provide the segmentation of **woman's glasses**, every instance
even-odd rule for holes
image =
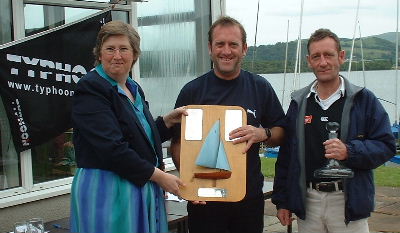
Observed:
[[[131,51],[131,49],[126,47],[118,48],[108,47],[104,49],[105,54],[110,55],[114,55],[118,50],[120,54],[121,55],[126,55],[130,53]]]

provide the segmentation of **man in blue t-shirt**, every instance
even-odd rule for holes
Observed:
[[[232,131],[230,134],[231,138],[239,138],[234,143],[246,142],[246,150],[242,153],[247,153],[246,197],[241,201],[236,203],[226,202],[188,202],[189,229],[190,233],[203,232],[263,232],[264,203],[262,190],[263,180],[259,155],[259,148],[260,142],[265,142],[270,146],[277,146],[283,141],[284,131],[280,126],[284,113],[277,97],[269,82],[264,78],[241,69],[241,62],[247,51],[246,33],[242,25],[235,19],[228,17],[222,17],[213,24],[209,31],[209,53],[214,64],[214,69],[198,78],[191,81],[183,87],[176,101],[176,107],[188,105],[220,105],[241,106],[246,110],[248,124]],[[179,168],[180,144],[180,130],[177,126],[171,146],[175,166]]]

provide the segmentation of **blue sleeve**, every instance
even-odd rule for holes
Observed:
[[[296,120],[296,113],[297,109],[296,105],[293,100],[290,105],[286,115],[284,119],[280,121],[280,126],[284,128],[285,132],[285,137],[284,144],[280,148],[276,163],[275,164],[275,171],[273,191],[272,200],[271,198],[272,203],[276,205],[277,209],[288,209],[287,204],[289,196],[287,187],[289,170],[289,165],[294,161],[291,161],[291,152],[293,149],[294,143],[296,140],[296,134],[295,130]]]
[[[173,132],[172,128],[168,129],[162,117],[160,115],[155,121],[156,126],[160,136],[161,142],[164,142],[168,140],[173,136]]]
[[[349,138],[346,145],[347,145],[349,156],[345,163],[349,168],[364,169],[374,169],[386,162],[395,155],[396,149],[394,136],[391,130],[389,118],[387,113],[377,98],[369,91],[364,90],[363,94],[356,97],[353,111],[352,116],[350,129],[356,132],[353,138]],[[356,111],[358,109],[362,109],[363,111]]]

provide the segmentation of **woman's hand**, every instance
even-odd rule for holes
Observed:
[[[183,182],[176,176],[165,172],[157,168],[155,168],[154,172],[150,179],[151,180],[155,182],[164,190],[168,192],[172,193],[177,196],[179,196],[179,187],[181,186],[185,186]]]
[[[174,124],[181,122],[182,116],[183,115],[187,116],[188,114],[185,107],[184,106],[175,109],[169,113],[167,115],[163,116],[163,120],[167,128],[171,128]]]

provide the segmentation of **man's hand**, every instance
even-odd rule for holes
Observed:
[[[278,209],[277,216],[277,217],[280,221],[280,223],[284,226],[290,225],[294,219],[292,216],[292,212],[286,209]]]
[[[340,140],[336,138],[332,139],[330,139],[324,142],[323,144],[325,148],[325,157],[329,159],[344,160],[346,160],[348,157],[348,153],[346,145]]]
[[[254,143],[259,143],[257,142],[265,141],[267,138],[264,128],[257,128],[253,126],[249,125],[247,125],[238,128],[230,132],[229,135],[230,139],[237,139],[233,141],[233,144],[237,144],[239,143],[246,142],[246,147],[244,151],[241,153],[245,154]]]

